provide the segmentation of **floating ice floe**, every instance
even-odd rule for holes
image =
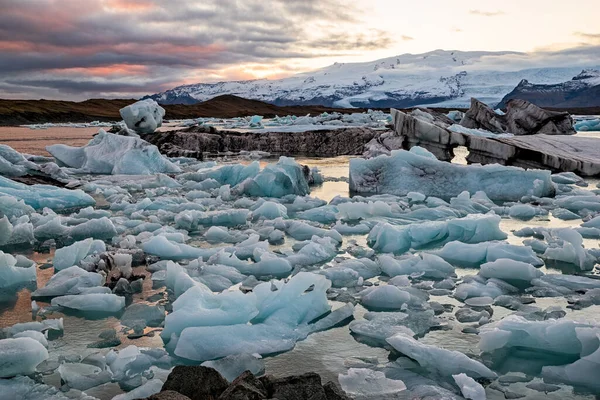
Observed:
[[[504,240],[508,236],[499,229],[500,217],[492,214],[483,216],[469,216],[465,218],[412,224],[403,226],[395,226],[388,223],[380,223],[373,228],[367,237],[367,241],[374,250],[385,253],[402,254],[412,248],[416,249],[437,244],[441,244],[453,241],[458,241],[466,243],[476,243],[494,240]]]
[[[420,147],[414,147],[409,151],[400,150],[392,152],[391,156],[384,155],[371,159],[350,159],[350,190],[357,193],[371,194],[388,193],[402,196],[415,191],[426,195],[447,198],[458,195],[465,190],[472,194],[483,190],[491,200],[517,201],[528,194],[543,197],[552,196],[556,193],[550,171],[542,170],[523,170],[522,168],[510,167],[493,164],[483,166],[477,165],[466,166],[439,161],[428,151]]]
[[[0,175],[0,207],[2,207],[2,197],[7,196],[12,197],[18,200],[22,200],[26,205],[31,207],[36,210],[41,210],[45,208],[49,208],[56,211],[74,208],[81,208],[97,204],[92,197],[80,190],[70,190],[47,185],[27,185],[13,181]],[[8,211],[6,214],[11,215]]]
[[[53,264],[55,271],[60,271],[66,268],[79,265],[79,263],[87,257],[93,254],[98,254],[106,251],[106,246],[104,242],[100,240],[96,240],[89,238],[81,241],[76,242],[71,245],[56,250],[53,260]]]
[[[399,352],[415,360],[420,366],[445,377],[463,373],[472,378],[481,378],[494,379],[498,376],[483,364],[466,356],[458,351],[452,351],[440,348],[435,346],[423,344],[416,340],[408,336],[402,334],[398,334],[387,339],[388,343]]]
[[[146,175],[158,173],[178,173],[182,170],[158,152],[158,148],[139,138],[123,136],[108,133],[101,129],[97,135],[86,145],[82,147],[75,147],[59,144],[47,146],[47,151],[63,165],[76,169],[79,173],[101,174]]]
[[[100,293],[84,293],[86,294],[70,295],[61,296],[53,298],[51,302],[52,306],[57,306],[68,309],[86,312],[114,313],[122,310],[125,306],[125,298],[123,297],[112,294]]]
[[[120,109],[120,114],[128,128],[133,130],[139,134],[151,134],[155,132],[157,128],[161,127],[166,111],[155,101],[151,99],[144,99]]]
[[[433,253],[454,265],[464,267],[477,267],[484,263],[496,261],[501,258],[524,262],[537,267],[543,266],[543,262],[529,246],[519,246],[501,242],[486,242],[473,244],[463,243],[458,241],[454,241],[448,243],[440,250]]]

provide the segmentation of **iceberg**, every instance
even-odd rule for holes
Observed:
[[[123,108],[119,111],[127,127],[139,134],[153,134],[158,128],[162,126],[163,118],[166,112],[157,102],[151,99],[144,99],[136,102]]]
[[[116,175],[149,175],[159,173],[180,173],[181,169],[159,153],[158,148],[139,138],[123,136],[108,133],[101,129],[97,135],[86,145],[82,147],[75,147],[59,144],[47,146],[47,150],[59,162],[64,165],[77,170],[82,173]]]
[[[504,166],[496,164],[467,166],[438,161],[433,154],[420,147],[414,147],[409,151],[402,150],[392,151],[391,157],[384,155],[370,159],[350,159],[350,190],[356,193],[373,194],[385,193],[404,196],[411,192],[418,192],[428,196],[447,198],[457,196],[464,191],[474,194],[482,190],[491,200],[506,201],[519,201],[523,196],[552,197],[555,193],[555,187],[551,179],[551,172],[544,170],[525,170],[521,168]]]
[[[28,337],[12,338],[0,340],[0,378],[6,378],[18,375],[26,375],[33,374],[37,365],[49,358],[47,349],[38,341]]]

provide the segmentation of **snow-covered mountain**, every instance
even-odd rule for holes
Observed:
[[[542,107],[562,107],[566,108],[587,107],[595,107],[600,106],[600,70],[589,69],[583,71],[572,79],[568,81],[556,84],[547,84],[531,83],[527,80],[522,80],[516,88],[505,97],[499,105],[504,106],[507,101],[514,98],[524,99],[534,103]]]
[[[337,63],[321,69],[278,80],[258,80],[192,84],[175,88],[149,97],[163,104],[191,104],[225,94],[230,94],[280,105],[299,105],[306,104],[345,107],[408,107],[420,105],[434,105],[446,107],[468,107],[472,96],[492,105],[499,103],[505,95],[513,90],[523,79],[541,84],[554,84],[564,82],[581,72],[581,66],[565,67],[543,67],[529,68],[528,55],[524,53],[508,52],[470,52],[437,50],[422,54],[406,54],[366,63]]]

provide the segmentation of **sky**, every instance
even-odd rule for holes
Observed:
[[[546,55],[558,51],[577,55],[581,50],[600,57],[600,0],[549,1],[545,0],[419,0],[44,0],[0,0],[0,98],[17,99],[54,99],[81,100],[89,98],[133,98],[162,91],[184,84],[265,78],[276,79],[327,66],[335,62],[362,62],[408,53],[423,53],[437,49],[454,50],[518,51],[532,53],[552,62]]]

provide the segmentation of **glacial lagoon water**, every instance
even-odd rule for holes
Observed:
[[[266,358],[266,373],[282,376],[307,372],[318,372],[326,380],[337,380],[338,373],[346,373],[349,367],[368,365],[380,366],[390,361],[390,352],[384,348],[372,347],[357,340],[345,325],[312,335],[300,342],[291,351]],[[59,312],[53,312],[49,318],[64,318],[64,335],[50,342],[51,360],[59,355],[82,357],[99,351],[85,347],[90,343],[97,341],[99,332],[113,327],[119,332],[121,328],[118,316],[98,319],[87,319],[78,315]],[[478,336],[461,332],[465,324],[457,323],[448,312],[446,329],[431,331],[420,342],[470,354],[478,354]],[[0,328],[32,320],[30,289],[23,289],[13,298],[4,298],[0,304]],[[500,227],[508,236],[508,243],[522,245],[523,238],[516,237],[511,232],[528,226],[557,227],[578,227],[582,220],[562,221],[550,215],[527,221],[503,218]],[[566,319],[600,323],[600,306],[593,306],[575,311],[567,308],[567,302],[563,297],[555,298],[536,298],[535,305],[543,309],[552,306],[558,306],[567,312]],[[526,387],[529,382],[511,384],[511,391],[525,394],[527,399],[591,399],[595,396],[588,392],[573,392],[571,388],[565,386],[555,392],[549,393],[537,392]],[[321,159],[298,157],[298,163],[319,167],[325,177],[347,178],[349,157]],[[164,286],[154,288],[149,274],[143,267],[136,267],[136,273],[146,275],[143,292],[132,296],[132,301],[153,304],[164,302]],[[43,286],[53,274],[53,268],[45,268],[52,261],[53,253],[34,253],[16,249],[11,253],[25,255],[38,263],[38,287]],[[328,201],[337,196],[349,196],[347,181],[327,182],[313,189],[310,195]],[[158,333],[137,339],[128,339],[124,334],[118,334],[123,343],[117,348],[123,348],[131,344],[141,347],[162,347],[163,343]],[[87,394],[103,400],[122,392],[116,383],[109,383],[86,391]],[[351,240],[366,247],[366,235],[345,236],[340,249],[344,249]],[[461,303],[450,296],[432,296],[430,300],[458,307]],[[497,321],[512,312],[504,308],[494,306],[493,320]],[[56,372],[43,378],[46,383],[60,387],[60,376]],[[544,266],[540,269],[546,273],[572,273],[568,269]],[[504,394],[499,391],[487,388],[486,393],[489,399],[504,399]],[[477,270],[460,268],[455,271],[459,277],[476,274]],[[598,240],[584,239],[585,248],[599,248]],[[354,314],[355,319],[361,319],[366,310],[358,304]],[[155,368],[155,377],[164,380],[169,372]],[[456,162],[464,163],[465,151],[458,148]],[[588,179],[589,188],[595,188],[599,181],[595,179]],[[283,247],[291,247],[295,240],[287,240]],[[540,377],[534,377],[532,382],[541,382]],[[343,303],[332,302],[335,309]],[[262,165],[273,160],[261,160]],[[372,278],[372,283],[378,282],[378,278]],[[49,303],[37,302],[43,307]],[[147,328],[146,332],[151,332],[154,328]],[[517,360],[510,368],[516,368]],[[226,161],[239,161],[234,158]]]

